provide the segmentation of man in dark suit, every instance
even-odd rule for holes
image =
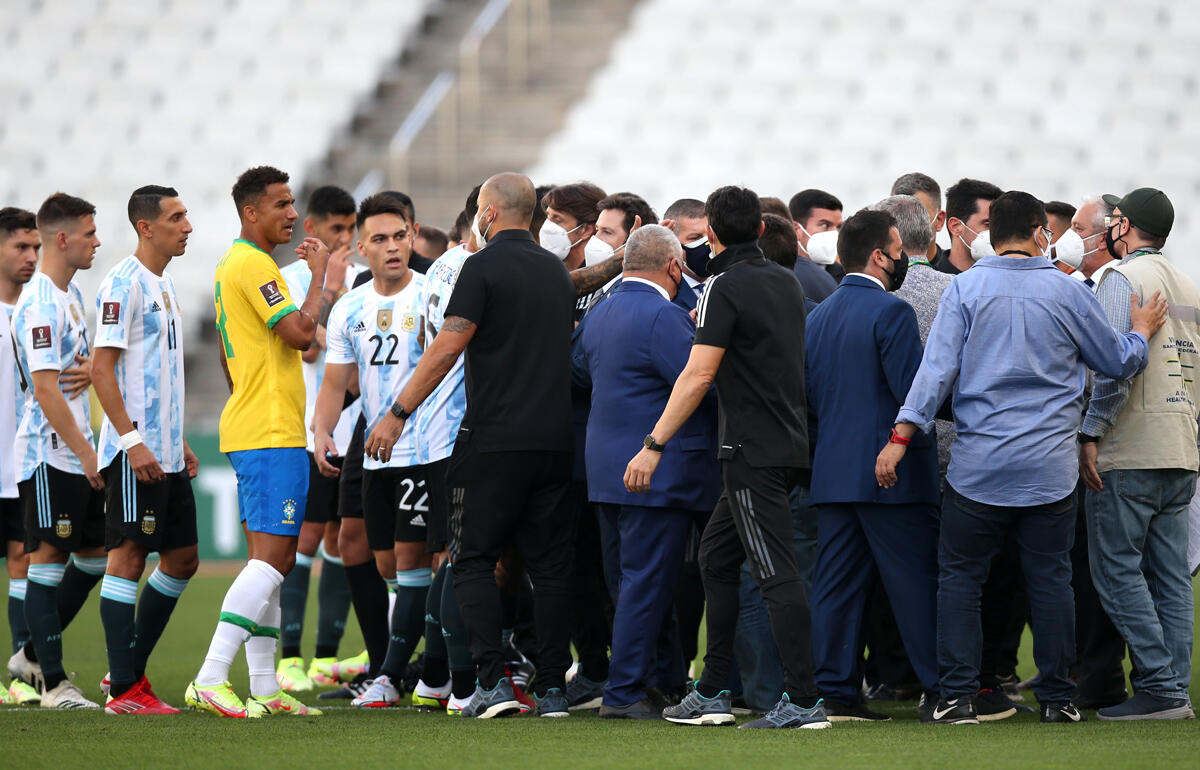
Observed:
[[[859,657],[863,612],[876,569],[897,612],[900,636],[926,692],[937,692],[938,680],[935,643],[939,488],[935,439],[926,434],[911,439],[902,483],[882,490],[874,475],[876,448],[892,439],[893,412],[902,404],[921,361],[922,348],[916,314],[907,302],[890,294],[902,284],[908,264],[893,215],[887,212],[862,210],[846,221],[839,234],[838,253],[848,272],[838,289],[809,316],[806,337],[806,384],[809,397],[810,433],[816,436],[811,498],[818,511],[818,553],[812,595],[814,674],[831,721],[888,719],[865,708],[859,691],[862,680]]]
[[[612,658],[600,713],[601,718],[659,718],[663,704],[653,704],[646,691],[656,670],[660,632],[669,615],[688,535],[695,512],[713,507],[721,490],[716,448],[716,404],[712,393],[684,425],[675,441],[665,448],[653,488],[645,494],[633,494],[624,485],[625,460],[631,449],[643,443],[645,429],[664,409],[676,379],[688,361],[695,329],[686,311],[672,303],[682,281],[682,248],[667,228],[651,224],[634,232],[627,242],[622,284],[608,299],[594,308],[582,325],[577,360],[590,377],[593,389],[587,433],[586,458],[589,495],[619,535],[620,587],[613,624]]]

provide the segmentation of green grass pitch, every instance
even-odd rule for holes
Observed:
[[[797,767],[1113,767],[1177,768],[1200,767],[1200,721],[1155,723],[1098,723],[1092,714],[1087,725],[1040,725],[1034,715],[1021,714],[1002,722],[970,727],[933,727],[919,724],[914,704],[893,704],[890,724],[839,724],[828,730],[775,732],[674,726],[666,723],[605,722],[590,714],[576,714],[562,721],[527,717],[486,721],[459,720],[406,708],[366,712],[352,710],[342,701],[320,718],[283,717],[255,722],[187,712],[177,717],[113,717],[102,713],[60,712],[9,706],[0,708],[0,768],[130,767],[205,768],[261,767],[433,767],[604,768]],[[229,568],[208,564],[190,585],[151,662],[149,675],[160,696],[177,706],[206,649],[221,599],[231,579]],[[99,700],[98,682],[107,668],[98,610],[98,588],[64,637],[67,667],[88,696]],[[314,582],[307,619],[304,651],[311,656],[316,594]],[[360,641],[353,621],[341,648],[343,657],[356,653]],[[233,674],[234,687],[245,694],[247,678],[240,657]],[[1021,654],[1023,676],[1033,672],[1028,637]]]

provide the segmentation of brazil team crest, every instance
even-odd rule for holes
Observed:
[[[287,524],[293,523],[297,508],[295,500],[291,499],[286,499],[283,504],[283,514]]]
[[[386,309],[377,309],[377,326],[380,331],[386,331],[390,329],[393,316],[393,311],[390,307]]]
[[[403,315],[401,327],[403,332],[407,333],[411,333],[416,330],[416,314],[408,313]]]
[[[70,519],[63,518],[58,520],[55,527],[55,533],[57,537],[62,538],[70,537],[72,530],[72,525]]]

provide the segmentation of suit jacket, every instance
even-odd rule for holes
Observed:
[[[668,443],[647,494],[632,494],[625,489],[623,478],[628,461],[637,453],[665,407],[673,386],[690,355],[695,328],[686,311],[665,299],[655,288],[638,282],[623,282],[606,300],[592,309],[582,324],[576,355],[577,382],[585,376],[592,386],[591,410],[587,425],[586,463],[589,498],[595,502],[692,510],[711,510],[721,490],[721,476],[717,453],[716,410],[715,390],[710,390],[699,408]]]
[[[911,306],[863,276],[848,273],[836,291],[808,316],[806,334],[806,381],[810,413],[810,433],[816,432],[811,499],[812,504],[849,502],[938,504],[939,499],[936,442],[930,434],[917,433],[897,469],[898,483],[890,489],[879,488],[874,473],[876,457],[886,443],[921,361],[923,351],[916,316]]]

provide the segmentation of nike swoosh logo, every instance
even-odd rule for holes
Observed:
[[[936,706],[933,712],[933,717],[935,720],[940,719],[952,711],[953,711],[956,706],[951,706],[944,710],[939,710]]]

